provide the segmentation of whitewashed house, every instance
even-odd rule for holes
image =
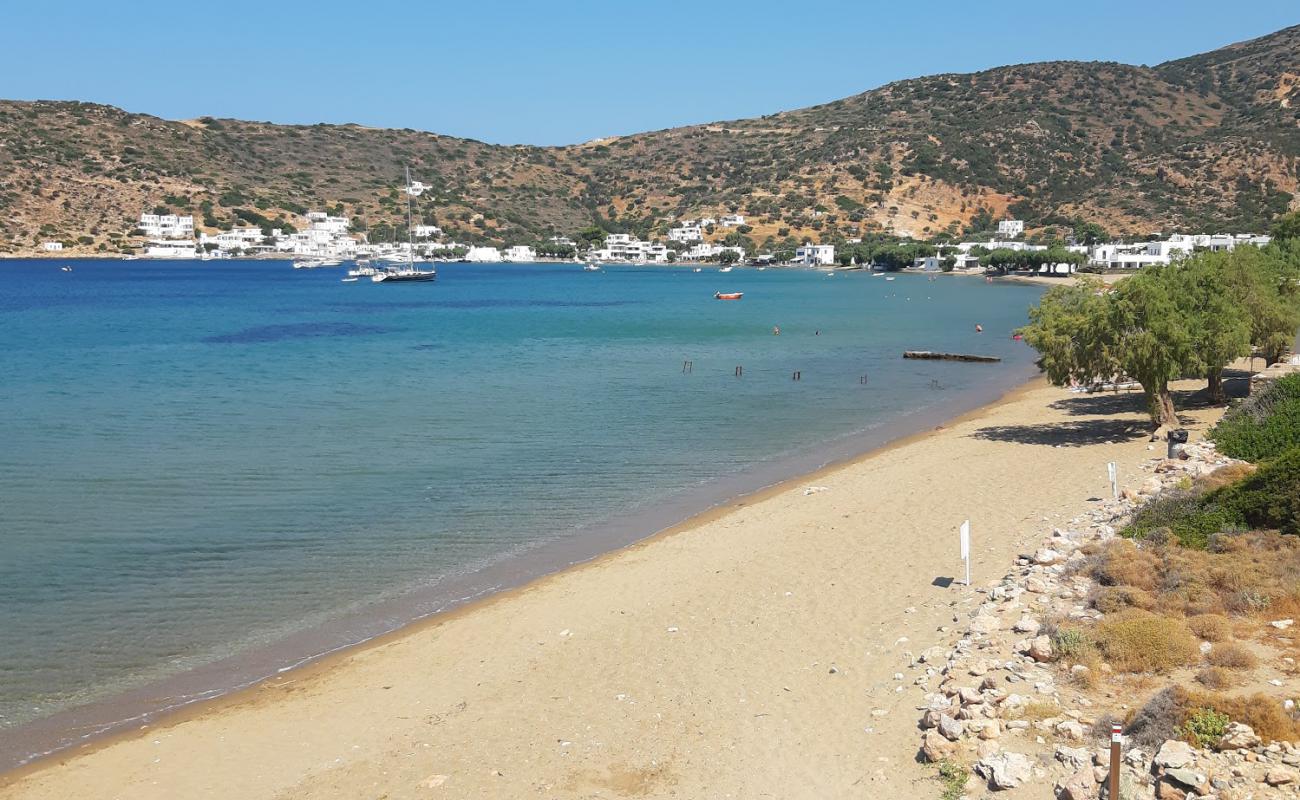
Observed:
[[[507,248],[503,256],[503,261],[514,262],[531,262],[536,261],[537,256],[534,248],[526,245],[518,245]]]
[[[159,239],[173,239],[192,238],[194,233],[194,219],[192,215],[179,216],[174,214],[166,214],[162,215],[142,213],[140,219],[138,227],[149,237]]]
[[[669,240],[684,243],[694,241],[699,241],[703,238],[702,229],[697,225],[690,225],[684,223],[669,230],[668,235]]]
[[[1004,237],[1011,238],[1017,237],[1023,234],[1024,230],[1024,222],[1021,220],[1012,220],[1011,219],[998,221],[997,234]]]
[[[436,237],[442,235],[442,230],[439,226],[420,224],[412,227],[411,231],[414,238],[419,239],[427,239]]]
[[[835,261],[835,247],[831,245],[818,245],[806,244],[796,249],[794,262],[810,266],[823,265],[833,265]]]
[[[195,240],[162,239],[156,239],[148,242],[143,256],[153,258],[184,259],[192,259],[198,256]]]
[[[494,247],[480,246],[474,246],[469,248],[465,258],[467,261],[479,263],[495,263],[503,261],[501,251]]]
[[[745,224],[745,216],[738,214],[732,214],[730,215],[725,215],[720,218],[720,224],[725,227],[737,227]]]
[[[49,252],[58,252],[63,250],[63,243],[56,241],[47,241],[42,243],[42,250]]]

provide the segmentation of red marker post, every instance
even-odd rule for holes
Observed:
[[[1111,800],[1118,800],[1120,785],[1120,768],[1122,733],[1121,725],[1113,723],[1111,732],[1110,755],[1110,766],[1108,786],[1108,795]]]

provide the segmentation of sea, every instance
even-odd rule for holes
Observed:
[[[343,268],[293,270],[289,261],[39,261],[0,263],[0,768],[248,684],[448,608],[638,540],[727,500],[919,431],[994,399],[1034,374],[1032,351],[1011,336],[1042,289],[969,277],[899,274],[893,281],[864,272],[613,266],[589,273],[576,264],[442,264],[436,283],[343,282]],[[908,348],[995,355],[996,365],[902,359]],[[740,301],[714,300],[714,292],[744,292]],[[955,476],[934,474],[936,488]]]

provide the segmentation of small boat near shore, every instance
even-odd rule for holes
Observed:
[[[584,265],[583,270],[589,272],[596,272],[601,271],[601,267],[597,264],[593,262]]]
[[[733,266],[727,266],[719,269],[719,273],[728,273],[733,270]]]
[[[719,300],[741,300],[743,296],[743,292],[731,292],[729,293],[715,292],[714,299]]]

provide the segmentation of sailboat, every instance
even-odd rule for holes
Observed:
[[[407,197],[408,224],[407,228],[408,238],[406,255],[407,259],[406,265],[401,267],[380,267],[370,276],[373,283],[387,283],[423,281],[434,281],[438,273],[433,267],[426,269],[417,268],[414,263],[414,249],[412,235],[412,199],[424,191],[424,184],[412,184],[408,165],[405,169],[405,189]]]

